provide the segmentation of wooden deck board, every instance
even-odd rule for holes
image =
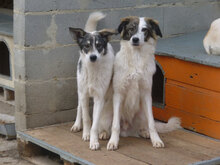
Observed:
[[[220,156],[220,142],[212,139],[182,130],[175,131],[171,133],[167,134],[161,134],[161,137],[164,142],[166,147],[161,149],[157,149],[153,148],[149,139],[135,138],[131,137],[127,138],[121,138],[120,143],[119,150],[115,151],[107,151],[106,149],[107,141],[100,141],[101,146],[101,150],[97,151],[90,151],[88,147],[90,142],[83,142],[81,138],[81,133],[70,133],[71,122],[66,124],[56,125],[47,127],[30,130],[23,132],[30,136],[45,142],[50,145],[60,149],[82,159],[86,160],[94,164],[101,165],[112,165],[123,164],[130,165],[136,164],[140,165],[145,164],[161,165],[166,164],[173,165],[178,163],[179,165],[183,164],[183,165],[192,163],[200,161],[212,159]]]

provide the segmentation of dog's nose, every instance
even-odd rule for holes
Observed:
[[[97,56],[95,55],[90,55],[90,58],[91,62],[95,62],[97,58]]]
[[[139,38],[135,37],[133,38],[132,39],[133,43],[137,44],[139,42]]]

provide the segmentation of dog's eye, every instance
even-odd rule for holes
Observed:
[[[129,32],[133,32],[135,30],[133,28],[129,28],[128,31]]]
[[[142,28],[142,32],[146,32],[147,30],[147,28]]]
[[[99,48],[97,49],[102,48],[102,44],[98,43],[97,45],[96,43],[96,47]]]
[[[132,32],[134,29],[132,28],[128,29]]]
[[[84,45],[85,48],[88,49],[90,48],[90,44],[88,44]]]

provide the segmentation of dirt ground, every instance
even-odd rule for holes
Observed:
[[[0,135],[0,165],[58,165],[63,164],[56,160],[56,161],[50,159],[46,156],[44,155],[36,157],[27,158],[27,160],[25,160],[19,157],[19,154],[17,148],[17,141],[15,140],[6,140],[4,136]],[[1,101],[1,95],[0,97],[0,114],[4,114],[12,116],[14,116],[14,106],[9,104],[6,104]],[[30,161],[27,161],[28,160]]]
[[[23,159],[19,158],[19,155],[17,149],[17,141],[15,140],[7,140],[2,136],[0,136],[0,165],[35,165]]]

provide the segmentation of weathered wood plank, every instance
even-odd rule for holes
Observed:
[[[172,165],[176,164],[183,165],[201,161],[205,160],[212,159],[219,156],[220,150],[220,142],[212,140],[212,139],[182,130],[175,131],[171,133],[167,134],[161,134],[161,138],[162,138],[164,142],[166,147],[161,149],[157,149],[153,148],[151,143],[149,139],[135,138],[131,137],[127,138],[121,138],[120,143],[119,150],[115,151],[107,151],[106,149],[107,141],[100,141],[101,146],[101,150],[97,151],[89,151],[89,142],[83,142],[81,138],[81,132],[77,133],[71,133],[70,130],[72,123],[67,123],[69,124],[64,124],[45,127],[27,131],[25,133],[48,144],[82,159],[92,163],[93,164],[117,165],[118,164],[158,164],[163,165],[167,164]],[[61,156],[64,160],[66,159]]]
[[[48,128],[34,129],[36,130],[27,131],[26,133],[31,136],[39,139],[45,142],[58,148],[74,155],[90,162],[97,165],[101,165],[105,164],[106,165],[119,164],[134,165],[132,164],[142,165],[146,164],[146,163],[139,161],[123,155],[116,152],[110,152],[103,148],[101,150],[97,151],[93,151],[89,150],[88,145],[89,147],[89,142],[83,142],[80,135],[74,134],[73,134],[66,130],[61,128],[55,127],[46,127]],[[101,145],[104,146],[106,145]]]
[[[218,107],[220,107],[220,92],[217,92],[197,87],[179,82],[168,79],[166,85],[166,105],[170,107],[178,109],[195,114],[199,116],[204,116],[212,120],[219,121],[220,123],[220,112]]]
[[[220,92],[220,78],[219,73],[220,69],[218,68],[212,67],[191,62],[189,62],[173,58],[168,57],[156,56],[156,59],[162,67],[165,73],[165,77],[168,79],[175,80],[184,83],[188,84],[202,88],[207,89],[214,91]]]

